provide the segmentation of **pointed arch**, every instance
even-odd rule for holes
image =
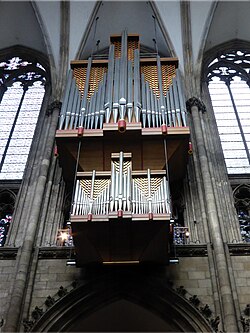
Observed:
[[[144,2],[139,1],[129,2],[102,2],[98,1],[93,9],[92,14],[89,19],[76,55],[76,59],[84,59],[88,57],[97,50],[97,54],[101,50],[105,49],[109,44],[109,39],[112,34],[121,34],[125,29],[130,34],[137,33],[140,37],[140,44],[151,50],[157,50],[161,54],[168,57],[172,57],[176,55],[173,44],[167,32],[158,9],[152,1]],[[142,19],[138,21],[138,19],[139,14]],[[116,16],[112,15],[115,10]],[[109,21],[109,25],[105,23]],[[102,29],[104,25],[106,29]]]
[[[202,62],[206,45],[209,32],[212,22],[216,9],[218,5],[218,1],[213,1],[211,5],[209,13],[207,16],[206,22],[204,27],[203,34],[201,39],[201,43],[200,48],[197,59],[197,63],[200,64],[199,69],[200,70],[201,70]]]
[[[167,332],[211,332],[212,330],[205,318],[183,298],[158,279],[150,277],[126,270],[120,270],[104,276],[100,276],[86,283],[75,289],[53,305],[40,319],[32,328],[31,332],[49,332],[53,331],[62,332],[67,332],[74,331],[75,327],[79,327],[77,322],[89,316],[95,312],[120,300],[124,300],[141,307],[157,316],[160,320],[166,323]],[[82,331],[86,331],[90,327],[84,327],[84,319],[81,324]],[[129,320],[123,312],[123,320]]]

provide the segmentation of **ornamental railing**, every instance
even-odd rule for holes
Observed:
[[[187,227],[178,226],[174,226],[173,231],[173,243],[176,245],[184,245],[189,243],[189,228]]]

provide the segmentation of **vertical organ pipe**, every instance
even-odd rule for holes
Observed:
[[[165,104],[163,92],[162,83],[162,79],[161,62],[160,57],[161,56],[157,55],[157,66],[158,82],[160,94],[160,105],[162,117],[163,125],[166,124],[165,113]]]
[[[146,126],[146,110],[147,106],[146,101],[146,90],[145,77],[143,73],[141,76],[141,83],[142,99],[142,127],[145,128]]]
[[[74,97],[74,93],[76,89],[76,83],[75,78],[73,78],[70,89],[68,103],[66,111],[66,116],[64,124],[64,129],[68,129],[71,115],[72,108]]]
[[[119,188],[118,186],[119,190],[118,199],[119,201],[118,210],[122,210],[122,206],[123,190],[123,156],[124,158],[123,152],[120,152],[119,157]]]
[[[120,59],[116,59],[115,62],[115,67],[114,82],[114,86],[113,103],[113,113],[114,123],[118,122],[117,121],[118,116],[119,102],[119,79],[120,63]]]
[[[147,169],[147,174],[148,190],[148,212],[150,216],[152,213],[152,203],[151,188],[151,180],[150,169]],[[152,219],[152,216],[149,217]]]
[[[73,126],[73,127],[75,130],[78,126],[79,121],[80,107],[81,99],[80,92],[77,88],[78,92],[77,90],[77,102],[76,109],[75,118]]]
[[[105,107],[104,103],[105,103],[106,81],[107,77],[106,79],[106,73],[104,73],[102,88],[101,98],[100,105],[100,128],[103,128],[103,124],[105,115]]]
[[[115,165],[113,161],[112,163],[111,168],[111,185],[110,202],[110,211],[112,212],[114,209],[115,193],[115,189],[116,179],[115,175],[116,175]]]
[[[174,102],[173,89],[172,84],[169,88],[169,96],[170,104],[171,114],[174,128],[176,125],[176,117],[175,106]]]
[[[95,182],[96,170],[93,170],[92,173],[91,188],[90,197],[89,204],[89,208],[88,215],[90,216],[92,213],[94,198],[94,188]]]
[[[61,130],[63,126],[67,109],[69,96],[70,94],[70,90],[73,78],[73,74],[72,71],[69,71],[67,78],[67,82],[65,90],[64,97],[60,114],[59,126],[59,130]]]
[[[172,83],[173,90],[173,94],[175,106],[177,121],[177,126],[181,126],[182,125],[181,123],[181,119],[180,108],[178,92],[177,87],[177,83],[176,78],[173,78],[173,85]]]
[[[177,68],[176,72],[176,76],[178,89],[178,93],[180,105],[181,114],[182,118],[182,121],[184,126],[187,126],[186,117],[186,108],[185,106],[183,93],[182,84],[180,77],[180,72]]]
[[[146,110],[148,125],[148,127],[151,127],[151,120],[152,112],[151,108],[150,91],[149,84],[150,83],[146,82],[146,104],[147,106]]]
[[[114,53],[114,46],[115,45],[111,44],[109,50],[108,69],[107,82],[107,86],[105,94],[105,119],[106,123],[109,123],[111,115],[112,105],[112,100],[113,84],[114,68],[115,64]]]
[[[80,130],[83,126],[84,118],[85,113],[86,115],[86,109],[88,93],[90,77],[91,67],[92,62],[92,58],[90,57],[89,57],[87,66],[86,81],[85,79],[84,91],[81,108],[81,113],[79,125]]]
[[[140,89],[140,60],[139,49],[135,49],[137,50],[134,50],[134,111],[136,123],[140,121],[141,106]]]
[[[69,129],[73,129],[75,119],[76,115],[76,112],[78,100],[79,97],[78,92],[78,88],[76,84],[76,81],[74,80],[75,81],[74,94],[72,105],[72,109],[70,117]]]
[[[132,95],[133,77],[132,66],[132,62],[130,61],[128,61],[128,76],[127,93],[127,106],[128,122],[131,123],[132,121],[132,114],[133,108]]]
[[[119,116],[120,120],[124,121],[126,112],[127,92],[128,69],[127,58],[127,33],[125,29],[122,34],[122,42],[121,53],[120,68],[119,89]],[[118,127],[119,125],[120,131],[124,131],[126,126],[127,125],[123,122],[119,122]]]

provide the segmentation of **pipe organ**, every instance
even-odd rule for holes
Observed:
[[[100,129],[104,128],[106,124],[117,123],[120,130],[125,130],[124,126],[128,123],[141,123],[142,128],[155,128],[162,127],[164,131],[168,127],[186,127],[187,125],[185,104],[184,103],[180,75],[177,66],[177,60],[165,58],[161,59],[159,55],[154,58],[144,58],[140,59],[140,53],[139,48],[133,49],[137,43],[128,43],[129,37],[126,32],[123,32],[122,37],[114,39],[109,48],[109,55],[107,60],[93,60],[90,58],[86,61],[80,61],[72,62],[73,69],[68,78],[59,124],[59,130],[67,130],[78,129],[78,134],[81,135],[84,129]]]
[[[71,216],[73,221],[76,216],[83,216],[90,221],[94,218],[101,220],[106,219],[113,214],[117,212],[117,217],[123,217],[123,213],[130,214],[133,219],[151,219],[158,217],[169,219],[170,209],[170,197],[168,181],[164,170],[156,170],[152,171],[149,169],[143,172],[137,172],[133,173],[131,169],[131,161],[123,161],[124,153],[120,151],[118,163],[113,159],[110,174],[99,173],[93,170],[91,176],[89,172],[79,174],[76,183],[74,198],[73,203],[73,208]]]
[[[146,54],[140,51],[139,35],[128,35],[125,30],[121,36],[111,36],[109,49],[101,55],[97,54],[86,60],[71,61],[71,70],[68,75],[56,138],[57,147],[65,181],[72,186],[72,201],[71,220],[78,267],[90,263],[156,263],[167,264],[170,250],[169,241],[169,223],[171,215],[171,186],[182,179],[185,173],[189,138],[189,131],[180,75],[178,69],[178,62],[176,58],[162,58],[157,54]]]

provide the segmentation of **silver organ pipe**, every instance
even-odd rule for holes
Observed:
[[[160,57],[158,54],[157,59],[157,66],[158,78],[158,82],[160,94],[160,110],[162,117],[162,123],[163,125],[166,124],[165,111],[165,105],[163,91],[162,83],[162,79],[161,64]]]
[[[181,118],[180,109],[179,98],[177,88],[177,83],[176,78],[173,78],[173,84],[172,82],[173,92],[173,96],[175,107],[175,109],[177,121],[176,125],[180,127],[181,125]]]
[[[154,96],[152,88],[150,91],[151,110],[152,120],[152,127],[157,127],[155,126],[156,124],[156,112],[154,104]]]
[[[100,128],[104,127],[103,126],[104,119],[105,115],[105,105],[104,107],[105,102],[106,82],[106,73],[105,73],[103,78],[101,95],[100,108]]]
[[[147,170],[147,174],[148,190],[148,211],[149,209],[148,213],[151,214],[152,214],[152,204],[151,189],[151,180],[150,169]]]
[[[149,83],[147,80],[146,85],[146,106],[147,104],[146,111],[147,117],[148,127],[151,127],[151,120],[152,112],[151,108],[150,93]]]
[[[93,215],[107,215],[111,212],[125,211],[134,214],[148,214],[151,220],[154,214],[170,214],[170,204],[169,185],[165,176],[152,176],[151,171],[147,169],[147,176],[133,178],[131,175],[131,167],[128,167],[126,172],[121,176],[121,168],[117,171],[114,163],[112,163],[111,179],[106,179],[104,184],[97,194],[94,195],[95,182],[99,182],[95,170],[93,171],[91,183],[89,187],[84,186],[81,180],[77,179],[72,211],[71,215],[87,215],[89,220],[91,220]],[[120,159],[124,158],[120,154]],[[152,184],[157,184],[152,187]]]
[[[186,117],[186,109],[184,101],[184,96],[182,90],[182,83],[180,77],[180,73],[178,69],[176,72],[177,85],[178,93],[178,94],[180,105],[181,114],[182,118],[183,126],[187,126]]]
[[[72,101],[72,109],[70,115],[69,113],[69,117],[68,124],[65,125],[67,129],[67,127],[72,130],[74,122],[76,113],[76,108],[78,96],[78,90],[77,88],[75,79],[73,80],[74,88],[74,93],[71,95],[73,96]]]
[[[66,112],[68,107],[68,101],[70,94],[71,90],[71,86],[73,78],[73,73],[71,72],[70,71],[67,77],[67,81],[65,90],[64,97],[61,110],[59,122],[59,130],[61,130],[63,126],[65,119]]]
[[[89,205],[89,209],[88,214],[91,215],[92,213],[94,198],[94,192],[95,180],[96,172],[94,169],[92,172],[91,188],[90,196]]]
[[[174,102],[173,89],[172,84],[169,89],[169,94],[170,108],[171,112],[172,120],[173,127],[176,127],[176,114]]]
[[[131,123],[132,121],[132,113],[133,103],[132,96],[133,78],[133,72],[132,63],[130,60],[128,63],[128,76],[127,93],[127,103],[126,108],[127,106],[128,122]]]
[[[113,119],[116,124],[118,118],[119,102],[119,84],[120,66],[120,59],[116,59],[115,62],[115,66],[114,81],[114,85],[113,102]]]
[[[142,127],[145,128],[146,126],[146,110],[147,106],[146,101],[146,87],[144,74],[142,74],[141,77],[141,85],[142,101]]]
[[[141,106],[140,89],[140,57],[139,50],[137,49],[135,50],[134,51],[134,107],[135,121],[138,122],[140,121]]]
[[[162,82],[163,72],[160,56],[157,56],[156,60],[158,83],[157,87],[152,88],[144,73],[140,73],[140,56],[139,49],[134,50],[134,58],[133,62],[128,60],[127,43],[127,34],[125,31],[122,36],[121,58],[115,58],[115,46],[112,44],[109,49],[109,57],[107,65],[107,74],[104,68],[100,79],[96,78],[99,82],[96,87],[91,96],[89,96],[89,86],[92,79],[91,69],[94,65],[91,58],[88,59],[86,74],[82,99],[76,81],[71,72],[68,76],[59,122],[59,129],[74,129],[78,128],[78,134],[83,128],[90,129],[102,129],[104,123],[116,123],[122,120],[129,122],[142,122],[142,128],[151,127],[155,128],[164,125],[171,127],[178,127],[187,126],[185,105],[183,97],[180,75],[178,70],[175,71],[176,76],[172,78],[172,82],[167,91],[164,91]],[[156,88],[159,93],[154,93]]]
[[[127,85],[128,71],[127,50],[127,34],[126,29],[122,34],[122,45],[120,63],[120,68],[119,75],[120,73],[119,82],[119,116],[120,120],[124,120],[125,118],[126,106],[127,100]]]
[[[74,77],[71,83],[70,93],[68,101],[68,105],[66,111],[66,115],[65,120],[64,129],[67,129],[69,125],[70,120],[72,111],[74,111],[73,108],[74,96],[76,89],[77,89],[76,84],[75,78]]]
[[[107,86],[105,94],[105,113],[106,123],[109,123],[111,115],[112,103],[112,97],[113,85],[114,65],[114,46],[115,45],[111,44],[109,50],[109,58],[108,69],[107,82]]]
[[[112,163],[111,168],[111,184],[110,201],[110,211],[112,212],[114,209],[115,193],[116,178],[116,174],[115,165],[116,164]]]
[[[123,210],[123,204],[122,206],[123,200],[123,156],[124,158],[123,152],[120,152],[119,159],[119,184],[118,201],[118,210]]]
[[[170,103],[170,98],[169,94],[170,96],[169,91],[166,96],[167,113],[167,123],[169,127],[172,127],[173,126],[172,115]]]
[[[83,127],[84,118],[86,115],[87,109],[86,111],[87,102],[88,92],[90,76],[92,60],[91,57],[88,60],[87,71],[86,75],[86,79],[84,88],[84,92],[81,107],[81,114],[79,124],[79,126],[80,132]]]

